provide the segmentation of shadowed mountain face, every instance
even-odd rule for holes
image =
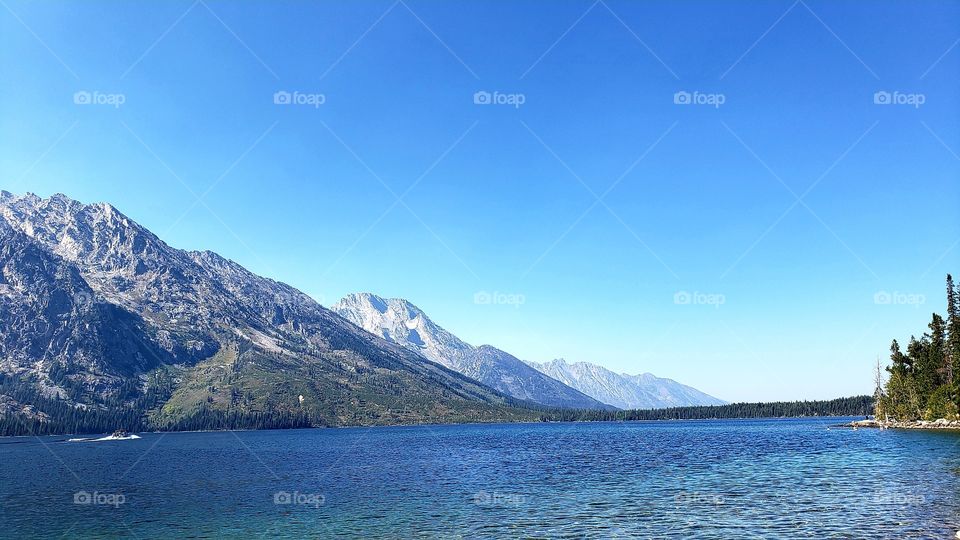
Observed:
[[[253,418],[297,418],[298,424],[331,425],[452,421],[533,419],[534,412],[515,408],[512,400],[391,342],[370,335],[290,286],[254,275],[237,264],[213,253],[176,250],[108,204],[86,205],[57,194],[47,199],[0,193],[0,418],[20,418],[53,424],[68,416],[133,409],[151,427],[205,427],[195,419],[214,414],[232,427],[247,427]]]
[[[697,405],[721,405],[725,402],[690,387],[669,379],[657,377],[648,373],[637,375],[619,374],[597,365],[584,362],[568,363],[561,358],[550,362],[540,363],[529,362],[531,366],[597,399],[623,409],[643,409],[677,407]]]
[[[513,397],[553,407],[588,409],[611,409],[613,408],[540,372],[510,354],[489,345],[472,346],[434,323],[423,311],[404,299],[385,299],[369,293],[359,293],[346,296],[330,308],[345,318],[374,334],[423,355],[427,358]]]

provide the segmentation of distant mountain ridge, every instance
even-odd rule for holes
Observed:
[[[405,299],[386,299],[371,293],[354,293],[346,296],[331,307],[333,311],[375,335],[421,354],[427,358],[508,395],[552,407],[591,409],[613,409],[609,405],[593,398],[541,372],[513,356],[490,345],[472,346],[436,324],[420,309]]]
[[[176,250],[107,203],[84,204],[57,193],[46,200],[31,194],[17,196],[0,191],[0,427],[10,433],[57,432],[115,428],[191,429],[475,421],[532,420],[540,417],[520,403],[402,347],[363,331],[291,286],[258,276],[216,253]]]
[[[637,375],[619,374],[598,365],[585,362],[569,363],[562,359],[558,359],[543,363],[531,362],[526,363],[546,374],[601,401],[622,409],[648,409],[703,405],[724,405],[726,402],[670,379],[660,378],[648,373]]]

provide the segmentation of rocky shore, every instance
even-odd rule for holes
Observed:
[[[954,420],[940,419],[932,421],[918,420],[920,421],[885,421],[865,419],[852,422],[846,426],[854,428],[907,429],[959,430],[960,432],[960,420]]]

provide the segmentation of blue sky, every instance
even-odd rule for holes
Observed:
[[[728,400],[812,399],[871,392],[871,365],[893,339],[923,331],[932,310],[943,311],[943,275],[960,271],[960,91],[960,5],[946,2],[595,2],[434,2],[155,2],[4,2],[0,9],[0,187],[14,192],[65,193],[84,202],[109,201],[177,248],[215,250],[259,273],[290,283],[328,305],[352,291],[408,298],[469,343],[492,343],[524,359],[590,361],[620,371],[668,376]],[[274,104],[278,90],[315,104]],[[503,103],[475,104],[476,92],[487,92]]]

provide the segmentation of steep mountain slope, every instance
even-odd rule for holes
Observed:
[[[670,379],[660,378],[648,373],[637,375],[619,374],[597,365],[584,362],[568,363],[561,358],[549,362],[541,363],[529,362],[530,365],[550,376],[597,399],[623,409],[638,409],[661,408],[695,405],[721,405],[725,402]]]
[[[610,409],[610,407],[532,368],[522,361],[503,351],[488,345],[473,347],[434,323],[423,311],[404,299],[385,299],[369,293],[356,293],[345,297],[331,307],[333,311],[374,334],[423,355],[427,358],[511,396],[549,406],[588,409]]]
[[[330,425],[536,418],[534,412],[516,408],[513,400],[392,343],[373,336],[326,309],[295,288],[255,275],[212,252],[190,252],[174,249],[108,204],[83,204],[58,194],[46,199],[0,192],[0,416],[49,431],[68,420],[76,430],[127,409],[139,413],[145,426],[166,428],[288,425]]]

